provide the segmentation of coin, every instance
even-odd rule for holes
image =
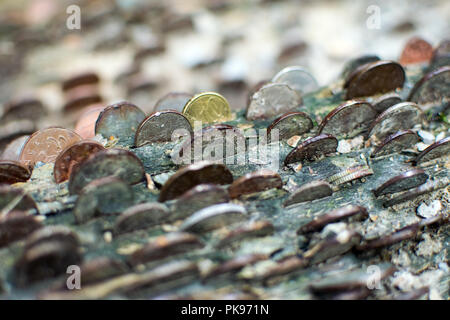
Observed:
[[[448,137],[434,143],[421,152],[417,157],[415,161],[416,164],[429,161],[440,157],[447,156],[450,154],[450,137]]]
[[[414,86],[409,95],[408,100],[415,102],[421,105],[433,103],[439,103],[439,104],[448,102],[450,99],[449,91],[450,83],[450,66],[443,66],[428,73],[423,76]]]
[[[267,136],[269,140],[272,130],[278,130],[278,135],[280,140],[287,140],[295,135],[301,135],[310,131],[313,127],[313,123],[310,117],[306,113],[302,112],[289,112],[279,117],[272,122],[267,129]]]
[[[275,229],[272,223],[268,221],[254,221],[237,228],[227,233],[218,243],[215,247],[221,248],[231,244],[232,243],[236,243],[243,240],[243,239],[247,239],[255,237],[264,237],[273,234]]]
[[[329,182],[336,186],[362,178],[373,174],[374,173],[372,169],[366,165],[359,165],[357,166],[348,168],[328,178]]]
[[[314,91],[315,91],[319,88],[318,84],[316,80],[307,70],[302,67],[298,66],[290,66],[283,69],[276,74],[272,79],[272,83],[282,83],[287,85],[296,91],[301,95]]]
[[[98,105],[94,105],[87,108],[80,116],[77,121],[75,125],[74,131],[78,134],[84,139],[89,139],[95,137],[95,124],[101,112],[105,107]]]
[[[417,134],[411,130],[402,130],[386,137],[380,145],[376,147],[376,148],[371,155],[371,157],[378,157],[400,152],[403,150],[410,148],[419,142],[419,138]]]
[[[29,137],[28,135],[24,135],[14,139],[7,145],[3,151],[2,156],[1,158],[7,160],[19,161],[20,154],[25,144]]]
[[[390,92],[390,93],[383,94],[378,97],[374,99],[368,99],[368,100],[371,104],[374,110],[375,110],[379,113],[383,112],[384,111],[390,107],[396,104],[401,102],[402,100],[399,94],[394,92]]]
[[[89,106],[101,103],[103,100],[102,96],[99,94],[96,87],[86,86],[80,86],[82,87],[77,87],[70,90],[65,95],[66,102],[63,107],[64,112],[76,113],[80,110]]]
[[[364,251],[381,248],[389,246],[399,242],[413,238],[417,235],[420,227],[419,224],[413,224],[400,229],[388,235],[385,235],[378,238],[372,240],[366,241],[356,247],[356,250],[360,251]]]
[[[219,276],[230,275],[234,275],[247,266],[252,265],[260,261],[266,260],[268,259],[267,255],[261,254],[247,254],[249,255],[238,256],[231,259],[222,263],[216,267],[206,274],[203,280],[215,280]]]
[[[106,149],[102,145],[96,142],[92,141],[81,141],[67,147],[59,154],[55,161],[54,169],[53,173],[56,183],[60,183],[64,181],[69,179],[73,167],[78,164],[81,163],[94,153],[101,151]]]
[[[281,188],[283,184],[280,176],[278,173],[265,169],[263,169],[255,172],[248,173],[241,177],[237,179],[229,186],[228,190],[231,199],[240,197],[242,195],[263,191],[268,189],[277,188]]]
[[[177,130],[183,130],[190,135],[192,134],[192,128],[188,119],[182,114],[176,111],[168,110],[164,111],[159,111],[152,114],[145,118],[139,126],[136,132],[134,143],[135,147],[140,147],[146,144],[157,142],[169,142],[173,139],[172,135]]]
[[[441,41],[438,46],[434,49],[432,58],[428,70],[434,70],[440,67],[450,64],[450,40],[448,39],[444,39],[446,40]]]
[[[297,145],[286,157],[284,161],[285,165],[292,163],[299,162],[306,160],[311,161],[316,159],[321,156],[336,152],[337,147],[338,143],[337,139],[331,135],[327,134],[322,134],[315,137],[310,138]]]
[[[382,93],[394,90],[398,88],[402,88],[405,80],[405,73],[401,65],[395,62],[382,60],[366,64],[348,81],[347,89],[345,99],[348,100],[358,97],[364,97],[373,95],[378,93]]]
[[[74,75],[66,79],[62,82],[62,89],[63,91],[67,91],[76,87],[84,85],[93,84],[97,84],[101,81],[100,80],[99,76],[94,72],[93,72],[87,71],[89,72],[85,72]]]
[[[265,85],[271,82],[269,81],[271,80],[260,80],[248,90],[246,104],[247,108],[248,107],[251,101],[254,94]]]
[[[21,189],[15,188],[8,185],[0,185],[0,211],[3,214],[13,210],[22,211],[30,213],[38,213],[38,209],[35,202],[31,196],[26,193]]]
[[[331,196],[333,192],[331,187],[326,181],[320,180],[315,180],[305,184],[293,191],[285,201],[284,200],[283,206],[288,206],[302,202],[311,201],[329,196]]]
[[[363,65],[367,64],[367,63],[379,61],[380,59],[378,56],[374,55],[364,55],[352,59],[347,62],[346,63],[343,70],[341,74],[341,78],[346,80],[349,76],[351,74],[356,70]]]
[[[428,42],[421,38],[417,37],[412,37],[406,44],[401,54],[399,61],[401,65],[404,65],[420,63],[426,63],[430,61],[432,57],[433,53],[433,48]]]
[[[258,91],[254,93],[247,108],[246,117],[248,120],[265,119],[269,119],[282,114],[293,111],[302,105],[302,98],[295,90],[291,89],[288,85],[279,83],[269,83],[260,88]]]
[[[97,283],[126,273],[130,269],[122,261],[114,259],[107,257],[100,257],[84,262],[80,267],[80,273],[83,274],[83,285],[88,285],[93,283]],[[66,285],[66,283],[63,284]]]
[[[204,92],[206,93],[201,93],[194,96],[188,101],[184,107],[182,112],[189,120],[193,125],[195,121],[200,121],[205,124],[206,123],[210,123],[226,121],[231,120],[232,115],[230,107],[227,101],[224,97],[217,93],[211,92]]]
[[[351,138],[366,131],[369,127],[371,123],[376,117],[377,113],[370,104],[362,101],[352,100],[342,104],[333,110],[324,118],[319,127],[319,134],[324,133],[330,134],[338,138]]]
[[[34,232],[27,237],[24,248],[26,250],[30,249],[43,243],[54,242],[64,243],[72,247],[78,247],[80,244],[80,240],[77,234],[69,228],[65,226],[61,225],[53,225],[49,226],[46,226]]]
[[[0,248],[7,246],[14,242],[15,242],[24,238],[36,230],[42,227],[42,223],[38,220],[36,216],[28,214],[24,212],[20,211],[11,211],[7,215],[0,217]]]
[[[123,101],[115,104],[110,105],[103,110],[101,112],[95,124],[95,133],[100,134],[107,139],[118,139],[118,144],[124,146],[133,146],[135,134],[138,127],[145,117],[145,113],[136,106],[128,102]]]
[[[376,197],[387,194],[394,193],[410,189],[421,185],[425,183],[428,179],[428,175],[421,169],[413,169],[392,178],[387,181],[374,190],[373,191]]]
[[[35,121],[39,119],[46,114],[46,110],[44,106],[40,100],[34,97],[30,96],[26,96],[10,102],[6,104],[1,117],[1,122],[6,122],[11,121],[17,119],[29,119]]]
[[[13,184],[19,182],[25,182],[30,178],[31,174],[30,170],[27,167],[16,161],[8,160],[0,160],[0,183]]]
[[[50,163],[54,162],[59,153],[67,147],[82,140],[80,136],[71,130],[67,129],[54,127],[40,130],[32,134],[28,139],[24,146],[20,155],[20,162],[32,168],[38,162]]]
[[[156,111],[170,110],[174,110],[180,112],[182,112],[184,107],[187,103],[192,97],[192,95],[188,93],[180,92],[169,92],[169,93],[160,98],[156,103],[153,110]]]

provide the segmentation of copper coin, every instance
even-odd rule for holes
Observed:
[[[80,141],[68,147],[61,152],[58,156],[55,161],[54,169],[53,173],[56,183],[60,183],[64,181],[69,179],[72,169],[76,165],[85,161],[88,157],[97,152],[101,151],[106,149],[102,145],[96,142],[92,141]]]
[[[319,127],[319,133],[327,133],[339,138],[344,137],[351,138],[363,132],[367,131],[371,123],[376,117],[377,113],[370,104],[362,101],[352,100],[353,101],[348,101],[334,109],[324,118]]]
[[[63,81],[62,85],[62,89],[63,91],[67,91],[78,86],[89,84],[96,84],[100,82],[100,78],[99,77],[96,73],[92,72],[85,72],[73,76]]]
[[[333,136],[328,134],[322,134],[315,137],[310,138],[297,145],[286,157],[284,161],[285,165],[292,163],[299,162],[306,160],[311,161],[321,156],[336,152],[337,147],[338,143],[337,139]]]
[[[63,107],[64,112],[74,112],[91,105],[97,104],[103,101],[102,96],[98,93],[97,88],[89,86],[82,86],[72,89],[66,93],[65,98],[66,102]]]
[[[395,193],[413,188],[421,185],[425,183],[428,179],[428,175],[421,169],[412,169],[390,179],[373,191],[376,197],[387,194]]]
[[[96,122],[95,129],[95,134],[100,134],[107,139],[118,139],[118,145],[133,146],[135,134],[138,127],[145,117],[145,113],[136,106],[127,102],[121,102],[109,106],[102,110]]]
[[[298,203],[309,201],[311,201],[329,196],[331,196],[333,192],[331,185],[325,181],[321,180],[316,180],[305,184],[300,187],[292,192],[282,205],[285,206],[289,206]]]
[[[28,214],[24,212],[20,211],[12,211],[5,215],[0,218],[0,248],[8,245],[14,242],[24,238],[36,230],[42,227],[42,223],[37,219],[37,216]]]
[[[374,151],[371,155],[371,157],[378,157],[400,152],[401,151],[410,148],[419,142],[419,138],[417,134],[411,130],[403,130],[386,137],[383,141]]]
[[[431,45],[426,41],[418,37],[412,37],[406,44],[402,52],[399,60],[400,64],[405,65],[419,63],[425,63],[430,61],[432,57],[433,53],[433,49]]]
[[[341,74],[341,78],[346,80],[349,76],[351,74],[357,69],[362,66],[368,63],[379,61],[381,59],[377,56],[373,55],[364,55],[352,59],[347,62],[346,63],[343,70]]]
[[[38,162],[50,163],[54,162],[59,153],[67,147],[82,140],[80,136],[71,130],[67,129],[54,127],[40,130],[31,135],[23,147],[20,157],[20,161],[27,166],[33,167]]]
[[[450,101],[450,96],[449,92],[450,84],[450,66],[444,66],[430,72],[425,75],[418,81],[410,92],[408,100],[415,102],[421,105],[431,103],[444,103]]]
[[[425,162],[441,157],[450,155],[450,137],[447,137],[443,139],[434,143],[421,152],[417,157],[415,161],[416,163],[420,163]]]
[[[77,234],[68,227],[61,225],[53,225],[49,226],[46,226],[34,232],[27,237],[24,247],[25,251],[35,246],[37,246],[43,243],[52,242],[57,242],[64,243],[70,246],[74,247],[78,247],[80,244],[80,240]]]
[[[45,107],[39,99],[32,97],[25,97],[18,100],[7,103],[1,117],[1,121],[7,122],[16,119],[25,119],[36,120],[40,118],[46,114]]]
[[[191,136],[192,132],[192,128],[188,119],[182,114],[177,111],[168,110],[164,111],[159,111],[152,114],[143,120],[137,129],[134,141],[135,146],[137,147],[156,142],[168,142],[172,141],[172,134],[177,130],[182,130]]]
[[[222,164],[216,164],[206,161],[195,163],[180,169],[166,181],[161,190],[159,197],[159,201],[162,202],[176,198],[182,195],[183,193],[197,185],[210,183],[223,185],[232,183],[233,177],[228,168]]]
[[[183,109],[186,104],[192,97],[192,95],[188,93],[180,92],[170,92],[164,96],[159,99],[156,103],[153,110],[156,111],[170,110],[174,110],[179,112],[181,113]]]
[[[268,189],[277,188],[282,188],[283,183],[279,174],[275,172],[265,169],[263,169],[258,171],[246,174],[243,176],[237,179],[229,186],[228,190],[231,198],[237,198],[243,195],[263,191]]]
[[[384,111],[390,107],[396,104],[401,102],[402,100],[399,94],[394,92],[390,92],[390,93],[383,94],[380,96],[373,99],[368,99],[368,102],[370,102],[374,110],[375,110],[379,113],[383,112]]]
[[[27,194],[21,189],[15,188],[8,185],[0,185],[0,211],[14,211],[12,210],[23,211],[33,213],[39,213],[35,202],[31,196]]]
[[[365,65],[349,82],[347,86],[347,90],[345,100],[354,99],[352,98],[370,96],[378,93],[382,93],[394,90],[398,88],[402,88],[405,80],[405,73],[401,65],[392,61],[376,61]]]
[[[30,170],[25,166],[18,162],[10,160],[0,160],[0,183],[13,184],[19,182],[26,182],[30,178],[31,174]]]
[[[95,137],[95,124],[101,112],[105,107],[98,105],[93,106],[89,107],[81,114],[76,123],[74,131],[78,134],[84,139],[89,139]]]
[[[278,130],[278,136],[280,140],[286,140],[290,138],[295,135],[301,135],[310,131],[313,127],[313,123],[310,117],[306,113],[302,112],[289,112],[279,117],[272,122],[267,129],[267,135],[269,139],[272,130]]]
[[[368,137],[373,135],[377,137],[377,139],[381,140],[388,136],[397,132],[400,130],[412,129],[416,124],[421,123],[423,117],[423,113],[419,106],[412,102],[401,102],[389,108],[383,112],[373,121],[369,130]]]
[[[3,151],[2,156],[1,158],[7,160],[19,161],[21,151],[22,151],[23,147],[28,139],[29,137],[28,135],[24,135],[14,139],[7,145]]]

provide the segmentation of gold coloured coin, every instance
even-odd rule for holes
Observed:
[[[204,123],[210,123],[226,121],[231,119],[231,111],[229,105],[227,101],[224,97],[217,93],[211,92],[207,92],[196,95],[187,102],[183,109],[183,113],[189,120],[192,124],[196,121],[200,121]]]

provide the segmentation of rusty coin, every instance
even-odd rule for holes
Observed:
[[[315,137],[310,138],[299,144],[287,155],[284,161],[285,165],[306,160],[311,161],[321,156],[336,152],[337,147],[338,143],[337,139],[333,136],[328,134],[322,134]]]
[[[281,188],[283,184],[280,176],[278,173],[265,169],[263,169],[258,171],[246,174],[243,176],[237,179],[230,185],[228,189],[230,196],[232,199],[240,197],[242,195],[263,191],[268,189],[277,188]]]

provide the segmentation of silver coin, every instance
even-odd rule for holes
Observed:
[[[272,79],[272,83],[282,83],[287,85],[293,89],[301,95],[303,95],[310,92],[315,91],[319,88],[318,84],[316,80],[307,70],[302,67],[298,66],[290,66],[283,69],[276,74]]]

